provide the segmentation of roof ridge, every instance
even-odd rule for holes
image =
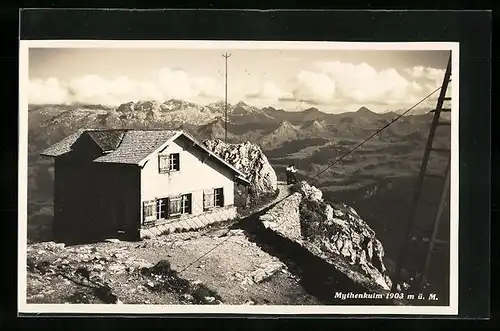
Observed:
[[[183,130],[176,129],[172,129],[152,128],[144,128],[146,129],[138,128],[90,128],[82,128],[77,130],[82,131],[172,131],[172,132],[177,131],[181,131]]]
[[[88,131],[129,131],[134,129],[122,128],[84,128],[79,130]]]
[[[116,146],[115,150],[119,148],[122,143],[124,138],[126,135],[128,131],[127,131],[122,134],[120,139]]]

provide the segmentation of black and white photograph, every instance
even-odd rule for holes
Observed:
[[[315,314],[430,314],[451,315],[458,314],[458,96],[459,43],[425,43],[212,41],[49,41],[33,40],[20,42],[19,257],[19,309],[26,312],[202,313]]]

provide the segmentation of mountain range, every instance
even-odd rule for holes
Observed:
[[[152,101],[127,102],[116,107],[110,107],[99,105],[61,105],[29,106],[29,132],[39,140],[46,138],[48,144],[83,127],[176,129],[182,127],[200,139],[224,137],[225,125],[225,106],[223,102],[217,102],[204,106],[176,99],[172,99],[164,102]],[[255,141],[262,140],[263,149],[275,148],[284,141],[305,138],[329,136],[333,133],[337,136],[355,137],[360,134],[383,126],[399,115],[395,112],[376,113],[363,106],[358,111],[335,114],[326,113],[314,108],[292,112],[270,107],[259,108],[242,102],[227,104],[228,136],[233,140],[241,141],[246,140]],[[397,125],[400,135],[410,134],[422,124],[429,123],[430,114],[403,116]]]
[[[200,140],[209,139],[224,139],[226,123],[228,143],[237,143],[249,141],[260,146],[280,179],[284,179],[283,172],[287,165],[295,163],[299,180],[306,179],[324,192],[327,197],[341,201],[354,207],[378,234],[388,251],[388,256],[396,256],[399,249],[393,238],[401,238],[403,230],[401,220],[407,215],[407,205],[414,179],[419,169],[433,115],[428,109],[417,109],[387,126],[404,111],[376,113],[361,104],[357,111],[332,114],[313,108],[297,111],[287,111],[270,107],[259,108],[243,102],[228,104],[227,124],[225,120],[225,103],[217,102],[204,106],[181,100],[172,99],[164,102],[144,101],[127,102],[116,107],[100,105],[29,105],[28,110],[28,237],[32,241],[49,229],[52,218],[53,176],[53,165],[51,160],[38,156],[43,149],[82,128],[175,129],[184,129]],[[450,126],[441,126],[437,134],[435,143],[444,146],[450,144]],[[446,156],[437,155],[429,163],[429,170],[438,174],[444,167]],[[382,131],[374,135],[379,129],[386,127]]]

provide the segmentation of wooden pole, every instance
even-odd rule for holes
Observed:
[[[226,53],[221,55],[225,58],[225,142],[227,142],[227,59],[232,55],[230,54]]]

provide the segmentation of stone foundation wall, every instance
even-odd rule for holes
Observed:
[[[176,219],[156,222],[155,224],[143,227],[140,231],[140,238],[150,238],[175,232],[181,232],[197,230],[205,227],[209,225],[233,219],[237,217],[237,208],[234,206],[228,206],[219,208],[203,213],[204,214],[189,216],[189,215]]]

